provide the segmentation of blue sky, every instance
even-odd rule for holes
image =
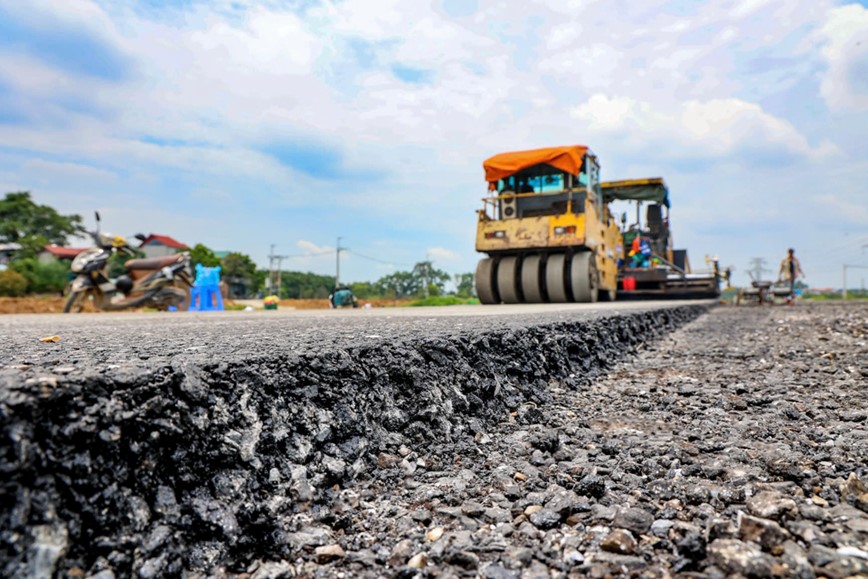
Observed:
[[[156,232],[219,249],[243,251],[265,266],[270,245],[288,258],[287,268],[333,274],[336,237],[342,236],[342,278],[369,281],[427,258],[449,273],[472,271],[479,256],[474,251],[475,213],[485,192],[481,161],[496,152],[573,143],[587,144],[599,155],[605,180],[663,175],[671,187],[673,239],[689,249],[694,267],[710,254],[735,267],[735,281],[743,285],[751,257],[762,257],[773,270],[789,246],[795,247],[812,286],[839,288],[843,264],[868,264],[868,80],[868,9],[865,2],[778,0],[669,1],[665,0],[406,1],[222,0],[202,1],[0,0],[0,191],[31,190],[36,200],[92,220],[93,209],[102,212],[104,228],[124,234]]]

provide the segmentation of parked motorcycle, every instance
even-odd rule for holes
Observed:
[[[145,259],[130,259],[125,263],[126,273],[112,282],[108,275],[108,259],[116,253],[136,254],[124,237],[96,231],[90,233],[97,245],[78,255],[72,262],[71,271],[78,275],[70,284],[69,296],[64,307],[64,313],[81,312],[89,302],[98,310],[111,311],[142,307],[148,307],[164,310],[173,307],[183,311],[190,307],[193,277],[189,253],[182,253],[165,257]]]

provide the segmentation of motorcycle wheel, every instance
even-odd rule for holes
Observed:
[[[86,290],[84,291],[74,292],[70,294],[64,306],[64,313],[79,313],[83,311],[88,303],[92,303],[94,299],[94,294],[92,290]]]
[[[183,292],[184,296],[182,300],[175,304],[178,311],[185,311],[189,310],[191,303],[191,287],[185,283],[181,282],[176,282],[174,285],[175,288]]]

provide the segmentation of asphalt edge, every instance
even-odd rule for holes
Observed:
[[[579,389],[619,360],[707,312],[711,304],[704,303],[577,320],[382,343],[305,356],[278,353],[245,362],[202,364],[180,356],[170,365],[146,373],[60,378],[55,384],[34,380],[3,392],[0,407],[4,436],[2,538],[0,569],[5,576],[34,575],[107,566],[120,573],[159,576],[214,562],[280,559],[299,556],[280,521],[311,505],[331,502],[338,487],[356,478],[378,476],[386,485],[403,477],[401,467],[373,470],[378,456],[399,454],[400,448],[471,434],[482,422],[502,419],[512,411],[529,424],[545,410],[551,382]],[[154,544],[154,533],[161,528],[161,540]]]

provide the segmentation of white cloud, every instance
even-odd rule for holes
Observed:
[[[29,159],[22,164],[21,168],[24,172],[38,175],[49,182],[54,179],[78,180],[88,182],[92,181],[105,182],[118,182],[118,175],[114,172],[86,165],[69,162],[54,162],[41,159]]]
[[[313,242],[306,240],[298,240],[295,245],[307,254],[312,255],[316,255],[335,252],[335,248],[327,245],[319,245]]]
[[[130,68],[121,80],[93,80],[39,59],[0,49],[0,83],[15,93],[14,105],[45,122],[2,125],[3,137],[20,151],[0,159],[0,181],[39,187],[43,199],[61,200],[66,211],[84,212],[98,200],[137,208],[116,216],[129,228],[160,213],[137,210],[169,199],[166,222],[178,227],[191,214],[186,238],[247,251],[262,263],[271,242],[279,254],[333,252],[330,256],[288,260],[284,265],[334,272],[334,235],[346,235],[359,254],[342,253],[350,278],[367,279],[383,265],[361,255],[401,264],[419,261],[425,252],[455,271],[473,270],[474,213],[484,190],[480,161],[499,151],[578,142],[588,143],[601,157],[606,178],[662,174],[671,183],[679,212],[695,231],[681,225],[675,234],[695,245],[703,243],[714,223],[793,221],[787,197],[800,184],[817,179],[819,159],[825,174],[865,158],[853,146],[840,156],[835,144],[860,143],[864,117],[848,116],[868,108],[857,72],[865,53],[856,44],[866,10],[857,6],[833,8],[832,0],[684,3],[667,0],[537,0],[524,4],[498,0],[484,1],[474,15],[452,20],[434,4],[386,0],[312,4],[223,0],[159,8],[104,2],[41,0],[29,14],[30,3],[4,2],[30,24],[49,18],[74,22],[127,57]],[[285,142],[303,152],[320,150],[350,178],[319,179],[277,161],[264,147]],[[861,200],[861,177],[853,170],[835,188],[841,208],[830,202],[813,206],[824,224]],[[743,184],[747,173],[763,173],[764,198],[753,203]],[[395,77],[394,66],[424,71],[420,83]],[[833,127],[818,95],[822,79],[822,97],[840,116]],[[742,195],[737,203],[715,202],[722,192],[736,190]],[[77,111],[65,101],[92,103],[94,111]],[[698,160],[702,175],[684,166]],[[821,80],[816,72],[824,61],[828,68]],[[365,250],[373,236],[383,245]]]
[[[868,111],[868,52],[868,8],[855,4],[850,4],[830,11],[821,32],[824,42],[822,54],[826,61],[827,69],[821,85],[822,94],[831,109],[838,111]]]
[[[846,221],[864,227],[868,227],[868,208],[862,199],[851,201],[838,195],[827,193],[818,196],[816,201],[818,206],[825,206],[831,209],[839,216],[842,221]]]
[[[437,262],[443,262],[441,261],[452,262],[458,260],[460,257],[458,253],[449,249],[441,247],[428,247],[427,253],[432,261]]]
[[[772,153],[794,155],[801,157],[819,156],[824,157],[837,153],[836,147],[827,141],[812,147],[806,138],[790,123],[765,112],[759,105],[734,98],[712,100],[703,102],[691,100],[665,110],[657,110],[648,103],[625,97],[608,97],[598,93],[571,111],[572,116],[587,123],[588,129],[593,132],[621,135],[636,148],[654,150],[659,154],[679,155],[689,158],[716,158],[721,159],[747,151],[763,150]]]

